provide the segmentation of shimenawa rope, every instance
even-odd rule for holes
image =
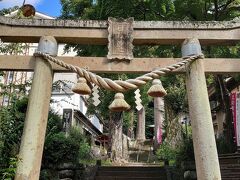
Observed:
[[[167,66],[166,67],[157,69],[138,77],[134,79],[129,79],[124,81],[120,80],[112,80],[108,78],[102,78],[102,77],[84,69],[64,62],[61,60],[55,58],[45,53],[38,51],[34,53],[34,56],[39,56],[64,68],[76,73],[81,77],[85,77],[87,81],[95,84],[107,90],[109,90],[119,92],[125,92],[132,89],[136,89],[143,85],[145,85],[147,82],[160,77],[162,75],[166,74],[179,68],[197,59],[202,58],[202,55],[196,55],[185,58],[181,61],[171,65]]]

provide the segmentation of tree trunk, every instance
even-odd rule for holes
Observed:
[[[233,152],[235,148],[234,148],[235,146],[233,140],[233,132],[234,134],[233,127],[233,123],[232,125],[233,119],[231,110],[231,106],[230,99],[228,89],[227,89],[225,81],[224,83],[224,79],[223,75],[217,75],[217,83],[218,81],[221,97],[221,109],[225,114],[225,129],[226,129],[224,133],[225,136],[228,144],[229,150],[231,152]]]
[[[144,107],[139,111],[138,112],[138,117],[137,128],[136,139],[139,140],[144,140],[146,139],[145,134],[145,109]]]
[[[122,131],[123,121],[122,112],[118,113],[111,113],[110,118],[110,124],[109,128],[110,134],[109,132],[111,143],[110,141],[111,154],[111,158],[113,161],[117,161],[123,158],[123,142],[122,144],[123,137],[122,139],[123,135]]]
[[[128,137],[130,137],[132,139],[134,139],[134,130],[133,132],[134,126],[134,112],[132,109],[130,112],[130,119],[129,128],[127,132],[128,134],[127,133]]]

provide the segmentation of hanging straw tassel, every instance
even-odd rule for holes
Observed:
[[[81,77],[82,78],[79,78],[77,83],[76,83],[72,89],[73,92],[78,94],[85,95],[89,95],[91,94],[91,90],[87,83],[86,79]]]
[[[130,105],[124,100],[124,95],[121,93],[116,93],[114,99],[114,101],[109,105],[109,109],[112,111],[117,112],[125,111],[130,109]]]
[[[152,85],[148,91],[147,93],[149,96],[156,97],[162,97],[168,94],[166,92],[162,85],[161,81],[158,79],[154,79],[152,83]]]

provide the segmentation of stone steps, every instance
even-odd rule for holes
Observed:
[[[96,180],[159,180],[159,179],[159,177],[152,178],[144,177],[136,177],[138,178],[134,177],[122,177],[108,176],[109,177],[104,176],[100,177],[102,176],[99,176],[94,179]],[[162,178],[160,178],[161,179],[165,180]]]
[[[232,154],[228,154],[220,155],[219,158],[221,172],[222,180],[240,180],[240,154],[236,153]]]
[[[100,171],[99,173],[98,171],[98,176],[110,176],[125,177],[130,175],[134,175],[134,177],[158,177],[163,175],[161,174],[165,172],[158,171],[160,172],[143,171]]]
[[[113,166],[111,167],[99,167],[97,173],[95,177],[95,180],[140,180],[155,180],[159,179],[163,180],[167,180],[167,176],[166,171],[163,167],[156,167],[132,166]]]
[[[135,164],[131,166],[132,165],[124,166],[102,166],[98,167],[98,170],[103,171],[110,171],[108,170],[113,171],[140,171],[138,170],[156,172],[161,171],[165,171],[165,168],[163,167],[157,166],[151,167],[153,166],[148,167],[150,166],[145,166],[144,163],[141,167],[141,163],[137,163],[139,164],[139,166],[135,166]]]

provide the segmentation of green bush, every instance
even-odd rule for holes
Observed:
[[[42,162],[43,166],[51,166],[56,167],[58,164],[66,162],[78,163],[80,159],[90,159],[90,145],[86,142],[86,138],[82,135],[78,129],[72,128],[68,134],[67,135],[63,132],[60,132],[55,134],[51,134],[46,137],[43,155],[43,160]]]
[[[157,157],[162,160],[167,161],[174,161],[177,166],[180,166],[182,161],[194,161],[194,151],[192,138],[189,138],[185,140],[184,141],[180,147],[176,148],[172,148],[167,142],[163,142],[163,144],[161,144],[159,149],[157,151]]]
[[[16,171],[18,159],[16,158],[10,158],[8,165],[9,163],[9,167],[2,169],[0,169],[0,179],[3,180],[12,180],[14,178]]]
[[[90,159],[90,146],[85,137],[76,129],[72,129],[67,136],[62,131],[62,122],[60,116],[50,110],[49,115],[46,133],[44,150],[42,163],[43,167],[46,166],[56,167],[60,163],[66,162],[79,163],[79,159]],[[15,172],[16,168],[12,157],[17,157],[19,151],[21,139],[27,107],[28,100],[27,96],[19,99],[12,99],[11,104],[7,107],[2,107],[0,110],[0,170],[0,179],[6,179],[14,177]]]
[[[184,141],[182,145],[178,150],[176,157],[176,165],[179,166],[181,165],[181,162],[186,161],[195,161],[194,154],[193,142],[192,138],[189,138],[185,140]]]
[[[233,150],[231,142],[227,140],[225,136],[221,135],[223,136],[220,136],[220,137],[216,139],[216,142],[218,153],[219,154],[233,153],[232,148]]]
[[[62,120],[60,116],[51,110],[49,111],[48,120],[46,132],[46,136],[53,134],[55,134],[61,132],[63,128],[62,124]]]
[[[176,155],[177,151],[170,146],[170,144],[164,141],[160,146],[156,153],[158,158],[161,160],[170,161],[170,160],[174,160],[176,159]]]
[[[77,128],[71,128],[69,134],[69,138],[73,139],[74,141],[78,142],[79,148],[78,154],[78,158],[81,160],[87,160],[91,159],[90,154],[91,147],[90,146],[86,137],[82,134],[80,132]]]
[[[80,143],[79,156],[80,159],[91,159],[90,154],[91,147],[90,146],[88,143],[83,141],[83,142]]]
[[[43,157],[43,165],[50,166],[48,165],[56,166],[61,163],[68,162],[73,162],[73,163],[77,162],[78,159],[79,143],[75,141],[71,138],[70,137],[65,135],[65,133],[61,132],[60,133],[54,134],[51,135],[46,138],[45,143]]]
[[[10,103],[12,104],[7,107],[2,107],[0,111],[0,164],[3,166],[7,167],[9,166],[10,158],[12,157],[16,157],[18,153],[20,145],[21,138],[23,130],[24,121],[27,107],[28,100],[29,99],[25,97],[17,100],[14,100]]]
[[[58,172],[56,170],[52,169],[43,169],[42,171],[41,169],[39,180],[59,180]]]

